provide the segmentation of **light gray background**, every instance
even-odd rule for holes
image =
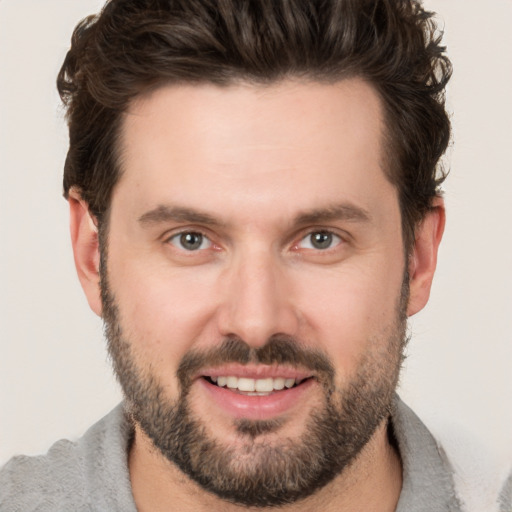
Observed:
[[[61,197],[61,174],[67,146],[67,135],[54,83],[76,21],[101,7],[100,0],[0,0],[0,350],[0,463],[16,453],[42,453],[59,437],[75,438],[121,399],[106,357],[100,321],[89,310],[75,274],[68,234],[67,204]],[[449,108],[454,118],[454,146],[450,152],[451,174],[445,185],[448,221],[430,304],[410,322],[413,336],[401,386],[401,394],[433,429],[471,437],[512,462],[512,228],[512,57],[512,0],[428,0],[426,6],[440,13],[455,72],[449,91]]]

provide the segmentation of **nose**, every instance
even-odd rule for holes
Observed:
[[[285,266],[278,256],[267,250],[262,249],[258,251],[246,252],[231,263],[230,267],[224,274],[220,287],[222,295],[222,302],[218,311],[218,323],[220,334],[224,336],[235,336],[239,337],[252,347],[256,348],[264,345],[272,335],[283,334],[294,336],[298,335],[299,321],[299,316],[294,306],[293,286],[287,274]]]

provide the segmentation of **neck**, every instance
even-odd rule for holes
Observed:
[[[331,482],[310,497],[289,505],[279,507],[280,511],[298,512],[316,510],[344,512],[344,511],[363,510],[367,512],[390,512],[395,511],[402,485],[402,471],[400,459],[395,449],[390,445],[387,433],[387,421],[384,421],[352,464]],[[202,512],[221,509],[225,512],[238,512],[242,510],[263,510],[229,503],[206,491],[184,474],[172,463],[166,460],[154,446],[141,429],[137,426],[129,457],[129,466],[132,489],[138,512],[157,512],[171,510]]]

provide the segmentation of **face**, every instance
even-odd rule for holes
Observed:
[[[305,497],[350,465],[388,414],[399,371],[404,336],[407,284],[397,192],[385,177],[381,142],[384,126],[379,98],[369,85],[355,79],[333,84],[285,82],[269,86],[235,85],[222,88],[210,85],[164,87],[132,104],[124,119],[122,139],[122,176],[113,193],[102,275],[103,311],[112,357],[135,421],[163,454],[204,487],[222,497],[246,505],[276,505]]]

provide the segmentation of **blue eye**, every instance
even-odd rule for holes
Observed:
[[[338,236],[328,231],[318,231],[310,233],[299,242],[298,247],[304,249],[325,250],[337,245],[342,242],[342,239]]]
[[[179,249],[183,249],[187,251],[194,251],[203,250],[211,247],[211,241],[205,236],[201,233],[197,232],[183,232],[175,235],[170,238],[169,241],[171,244]]]

